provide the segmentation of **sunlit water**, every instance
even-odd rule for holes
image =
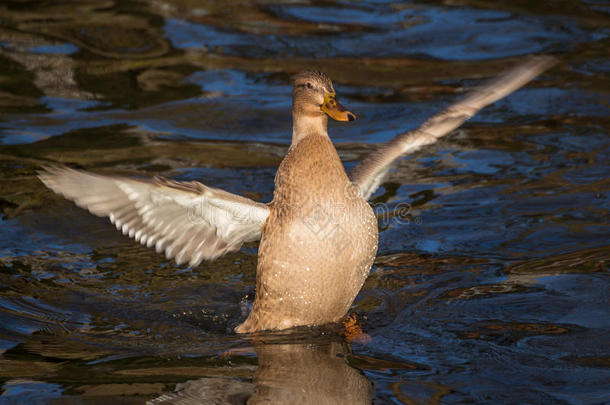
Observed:
[[[610,326],[608,261],[610,257],[609,197],[610,7],[598,1],[514,2],[469,1],[435,2],[238,2],[227,4],[192,0],[47,2],[21,0],[0,3],[0,403],[259,403],[297,404],[552,403],[597,404],[610,403]],[[231,331],[246,316],[255,285],[256,244],[197,268],[182,268],[117,233],[107,220],[97,218],[50,193],[34,176],[40,164],[59,162],[95,171],[196,180],[265,202],[272,198],[274,173],[290,141],[290,76],[304,68],[324,69],[334,81],[341,101],[360,117],[354,124],[331,123],[329,131],[348,169],[376,144],[418,124],[483,79],[504,70],[532,52],[557,55],[561,63],[523,89],[488,108],[442,141],[402,160],[372,201],[379,215],[380,247],[374,268],[352,309],[371,342],[348,344],[335,326],[245,338]]]

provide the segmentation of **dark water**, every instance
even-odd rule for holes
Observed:
[[[393,3],[382,1],[305,2],[148,0],[10,1],[0,3],[0,404],[69,403],[244,403],[315,404],[539,403],[610,404],[609,217],[610,9],[606,2],[561,0],[548,2],[466,0]],[[112,226],[50,193],[33,175],[41,163],[62,162],[94,171],[193,179],[262,201],[271,200],[274,174],[290,140],[290,75],[306,67],[325,70],[335,82],[341,101],[360,117],[354,124],[332,123],[329,132],[348,168],[376,144],[418,124],[484,78],[502,71],[530,52],[557,55],[561,63],[522,90],[488,108],[446,139],[402,160],[374,201],[386,210],[409,203],[412,211],[401,218],[380,214],[380,249],[373,271],[352,310],[372,342],[347,344],[336,327],[244,338],[230,332],[245,316],[255,283],[256,245],[193,269],[179,267],[116,232]]]

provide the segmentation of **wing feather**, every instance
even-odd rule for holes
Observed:
[[[441,137],[451,132],[486,106],[504,97],[518,89],[555,64],[557,59],[547,56],[530,57],[530,59],[474,90],[464,98],[424,122],[418,129],[406,132],[398,135],[380,148],[366,156],[361,162],[352,169],[349,175],[351,180],[357,187],[363,197],[367,199],[374,193],[383,181],[393,162],[402,155],[413,152],[426,145],[434,143]]]
[[[179,264],[188,263],[194,267],[204,260],[212,260],[226,253],[239,249],[244,242],[260,239],[263,225],[269,213],[269,206],[225,191],[209,187],[197,182],[178,182],[158,177],[151,180],[145,180],[96,174],[64,167],[45,167],[39,173],[39,177],[46,186],[97,216],[107,216],[117,229],[145,246],[154,248]]]

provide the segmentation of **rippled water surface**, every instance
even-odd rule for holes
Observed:
[[[557,403],[610,404],[609,217],[610,8],[605,2],[562,0],[547,2],[470,0],[403,2],[369,1],[287,1],[99,0],[1,1],[0,7],[0,404],[67,403],[263,403],[296,404]],[[272,198],[274,173],[291,139],[291,75],[306,67],[324,70],[331,76],[342,102],[360,117],[355,123],[331,123],[329,131],[348,169],[377,144],[417,125],[486,77],[493,76],[531,53],[554,54],[561,62],[523,89],[482,111],[459,130],[437,143],[401,160],[373,201],[386,212],[379,212],[380,246],[374,268],[352,309],[371,341],[348,343],[336,326],[244,338],[231,331],[245,317],[255,284],[256,244],[197,268],[183,268],[120,235],[107,221],[93,216],[46,190],[34,175],[41,164],[58,162],[99,172],[196,180],[267,203]],[[409,203],[412,208],[405,216],[392,216],[386,211]]]

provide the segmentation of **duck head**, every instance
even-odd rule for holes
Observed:
[[[336,93],[330,79],[325,73],[316,71],[302,71],[294,77],[293,98],[293,109],[292,107],[294,125],[293,130],[293,145],[305,136],[317,133],[326,135],[327,116],[339,121],[354,121],[356,116],[341,105],[337,99]]]
[[[296,75],[294,79],[293,100],[293,109],[313,116],[325,114],[338,121],[354,121],[357,117],[345,108],[338,102],[334,88],[330,79],[325,73],[316,71],[303,71]]]

